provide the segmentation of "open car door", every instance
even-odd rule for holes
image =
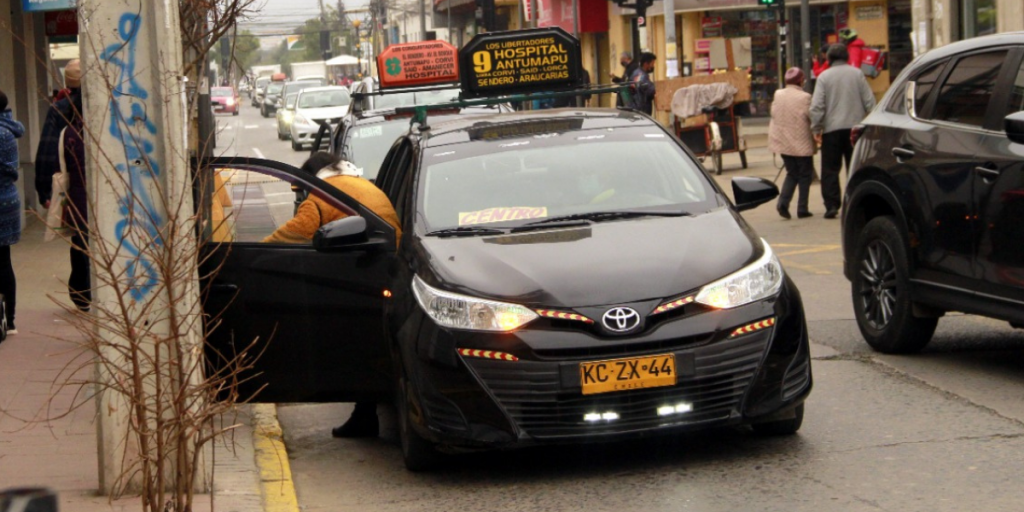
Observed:
[[[289,165],[273,161],[239,157],[225,157],[206,160],[199,170],[206,173],[209,193],[198,195],[205,205],[201,277],[207,339],[206,356],[212,371],[224,365],[224,361],[243,351],[257,358],[252,369],[240,375],[240,398],[263,402],[310,402],[375,400],[390,396],[391,374],[390,354],[384,335],[382,311],[387,270],[396,250],[395,229],[372,212],[331,185]],[[355,218],[344,218],[332,224],[367,226],[351,243],[336,244],[328,253],[315,250],[313,243],[277,243],[263,241],[294,216],[300,199],[311,194]]]

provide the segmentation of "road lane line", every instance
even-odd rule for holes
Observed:
[[[262,152],[261,153],[260,149],[254,147],[253,150],[259,159],[266,159]]]
[[[247,129],[252,129],[257,128],[260,126],[257,124],[254,124],[250,125],[245,125],[244,128]]]
[[[253,427],[254,449],[256,453],[256,461],[260,477],[260,488],[263,499],[264,510],[268,512],[300,512],[287,453],[283,440],[283,433],[277,417],[277,410],[275,404],[254,404],[253,409]]]

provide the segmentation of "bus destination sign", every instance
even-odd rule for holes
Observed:
[[[569,89],[580,85],[581,50],[579,41],[561,28],[549,28],[486,33],[475,36],[460,52],[460,65],[462,69],[462,88],[464,96],[473,97]]]

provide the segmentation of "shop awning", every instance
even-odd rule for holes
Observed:
[[[349,55],[341,55],[326,61],[326,65],[331,66],[336,66],[355,65],[359,63],[359,59],[357,57]]]
[[[675,0],[675,13],[681,13],[699,11],[732,10],[764,10],[768,8],[757,6],[753,0]],[[842,3],[848,0],[809,0],[809,5],[818,5]],[[799,2],[791,2],[786,6],[790,8],[796,7],[799,8]],[[660,10],[654,14],[661,14]]]

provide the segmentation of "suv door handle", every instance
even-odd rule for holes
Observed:
[[[994,179],[1000,176],[1000,171],[996,168],[992,168],[995,166],[989,166],[979,166],[974,168],[974,171],[982,176],[986,180],[990,179]]]
[[[898,147],[892,149],[892,155],[898,158],[909,159],[915,157],[915,152],[909,149]]]

